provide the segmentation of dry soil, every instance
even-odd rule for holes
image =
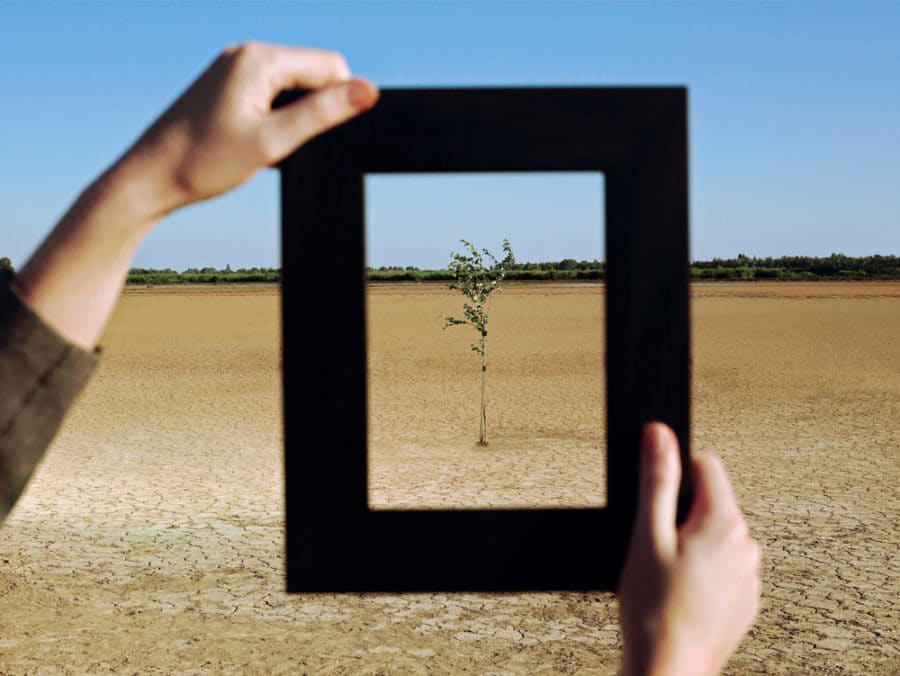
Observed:
[[[104,361],[0,535],[0,673],[459,673],[616,673],[621,651],[615,596],[607,593],[294,595],[284,594],[279,309],[276,286],[128,289],[103,340]],[[900,534],[897,527],[900,483],[900,283],[704,284],[693,289],[693,446],[722,455],[753,533],[764,550],[762,608],[755,625],[727,667],[727,673],[899,673]],[[602,504],[603,395],[601,361],[602,286],[507,286],[492,307],[488,353],[489,449],[476,448],[480,363],[467,347],[476,334],[465,326],[442,331],[437,314],[458,313],[461,298],[437,285],[377,286],[370,293],[372,507],[405,505]]]

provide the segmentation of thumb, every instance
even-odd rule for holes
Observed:
[[[273,111],[267,122],[267,147],[272,157],[266,158],[273,163],[278,162],[313,137],[350,119],[374,106],[379,96],[379,91],[373,84],[361,78],[356,78],[315,90],[294,103]]]
[[[639,501],[635,529],[659,555],[667,558],[675,554],[677,547],[676,512],[678,491],[681,477],[681,469],[677,438],[671,428],[659,422],[651,422],[644,426],[641,440],[640,457]]]

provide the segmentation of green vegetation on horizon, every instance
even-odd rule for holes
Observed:
[[[876,255],[861,257],[851,257],[835,253],[828,257],[792,256],[757,258],[740,254],[735,258],[727,259],[715,258],[691,263],[690,272],[692,280],[784,280],[789,281],[851,279],[900,279],[900,257],[891,255]],[[163,270],[135,268],[129,271],[128,284],[217,283],[279,282],[281,269],[277,268],[244,268],[233,270],[228,266],[222,270],[211,268],[192,268],[179,273],[169,269]],[[564,259],[559,261],[535,262],[515,262],[505,273],[506,281],[559,281],[604,280],[606,275],[605,261]],[[431,281],[452,282],[457,278],[451,269],[422,269],[412,266],[389,266],[376,268],[366,268],[366,276],[369,282]]]
[[[708,261],[694,261],[689,268],[692,280],[790,280],[879,279],[900,279],[900,257],[889,255],[876,255],[861,257],[850,257],[837,253],[827,257],[793,256],[754,258],[739,254],[737,258],[729,259],[714,258]],[[506,280],[540,281],[549,280],[604,280],[606,275],[606,262],[567,259],[558,262],[516,263],[506,272]],[[454,279],[450,270],[423,270],[413,267],[381,267],[377,269],[367,268],[368,281],[446,281]]]
[[[233,271],[229,265],[224,269],[218,269],[210,267],[198,268],[190,268],[180,272],[170,269],[133,268],[128,273],[126,283],[141,285],[170,284],[227,283],[244,283],[263,282],[276,283],[280,281],[281,273],[280,268],[241,268]]]
[[[900,257],[892,255],[875,255],[860,257],[851,257],[836,253],[828,257],[790,256],[759,258],[740,255],[731,259],[714,258],[708,261],[693,261],[690,270],[692,280],[783,280],[787,281],[848,279],[900,280]],[[187,269],[181,272],[170,269],[131,268],[126,283],[138,285],[220,283],[280,282],[281,268],[242,268],[234,270],[227,265],[224,270],[210,267]],[[605,262],[567,259],[561,261],[516,263],[506,272],[506,281],[559,281],[604,280],[606,272]],[[430,281],[454,281],[454,273],[448,269],[433,270],[395,266],[365,269],[369,282]],[[12,262],[4,256],[0,261],[0,267],[13,271]]]

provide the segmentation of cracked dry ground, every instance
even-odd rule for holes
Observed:
[[[607,593],[286,595],[283,589],[283,539],[277,289],[129,289],[104,339],[105,360],[0,536],[0,673],[105,672],[525,673],[616,672],[621,649],[615,597]],[[705,285],[694,288],[694,446],[722,454],[753,532],[764,548],[763,606],[756,624],[727,667],[727,673],[898,673],[898,423],[900,419],[900,284]],[[478,360],[467,352],[469,330],[440,331],[436,315],[456,310],[460,300],[441,287],[382,287],[372,292],[372,504],[594,504],[603,500],[597,440],[603,433],[594,411],[603,404],[596,357],[601,287],[507,287],[493,307],[489,413],[495,445],[487,458],[470,446],[477,422]],[[428,374],[452,373],[457,377],[437,391]]]

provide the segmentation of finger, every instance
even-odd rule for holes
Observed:
[[[740,513],[723,462],[715,455],[701,453],[693,456],[694,498],[684,528],[689,530],[707,526],[710,521],[726,522],[733,521]]]
[[[227,48],[218,62],[243,71],[247,77],[258,81],[266,90],[266,94],[274,95],[283,89],[316,89],[347,80],[351,77],[349,68],[343,56],[337,52],[317,49],[282,46],[256,42],[250,42]]]
[[[643,532],[658,553],[664,556],[674,555],[677,543],[676,518],[677,498],[681,475],[680,461],[677,438],[671,428],[661,423],[653,422],[644,426],[641,442],[640,463],[640,494],[636,528]]]
[[[377,101],[379,93],[376,87],[367,81],[356,77],[349,81],[318,90],[291,104],[273,111],[266,123],[266,160],[271,163],[279,161],[311,138],[371,108]]]
[[[350,79],[351,74],[345,58],[339,52],[306,48],[300,48],[264,45],[269,51],[267,59],[271,74],[272,91],[296,88],[319,88]]]

